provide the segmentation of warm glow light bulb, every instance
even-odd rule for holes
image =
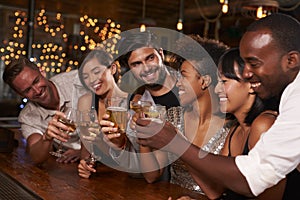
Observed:
[[[140,32],[145,32],[146,30],[146,25],[145,24],[141,24],[140,28]]]
[[[259,19],[263,17],[263,7],[261,6],[259,6],[257,10],[257,14],[256,15],[258,19],[259,17]]]
[[[181,31],[183,28],[183,24],[181,19],[179,19],[177,25],[177,30]]]
[[[222,7],[222,11],[223,13],[227,13],[228,11],[228,5],[227,4],[223,4]]]
[[[222,5],[224,2],[224,0],[219,0],[219,1]]]

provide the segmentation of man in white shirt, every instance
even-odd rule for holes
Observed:
[[[167,123],[160,132],[153,135],[153,130],[157,130],[157,126],[153,122],[148,126],[146,121],[139,119],[137,128],[139,140],[138,144],[149,146],[153,148],[162,149],[178,155],[185,162],[195,169],[194,174],[198,176],[208,187],[210,192],[205,194],[210,198],[218,198],[227,188],[240,194],[251,197],[258,195],[268,188],[276,184],[298,166],[299,171],[300,155],[300,136],[299,132],[300,128],[299,118],[300,108],[299,100],[300,96],[300,76],[299,72],[300,64],[300,23],[293,18],[282,14],[273,14],[265,18],[256,21],[249,26],[242,38],[240,42],[240,48],[241,56],[245,62],[245,69],[243,73],[244,78],[248,79],[254,91],[263,99],[280,98],[279,115],[273,126],[262,136],[254,148],[246,155],[233,158],[213,155],[203,151],[177,135],[174,127]]]
[[[67,149],[57,161],[66,163],[70,162],[74,162],[78,160],[80,156],[80,147],[81,149],[79,138],[75,141],[70,141],[70,136],[63,133],[60,129],[66,130],[68,127],[57,121],[58,117],[64,115],[60,111],[62,107],[69,106],[67,107],[77,108],[77,101],[80,96],[86,92],[79,79],[77,70],[66,73],[62,73],[53,77],[49,80],[40,72],[37,66],[26,58],[21,58],[18,60],[12,61],[12,63],[5,68],[3,75],[3,80],[22,97],[25,97],[30,100],[20,113],[18,119],[21,125],[21,130],[23,135],[27,141],[27,146],[32,159],[36,163],[41,163],[48,159],[49,155],[49,152],[53,150],[53,146],[61,141],[66,148]]]

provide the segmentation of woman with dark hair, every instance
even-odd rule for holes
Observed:
[[[265,110],[265,107],[261,99],[256,95],[251,87],[251,84],[246,80],[242,78],[242,73],[244,69],[244,62],[240,56],[239,49],[234,47],[223,54],[219,61],[218,70],[218,83],[216,86],[215,91],[219,98],[220,110],[225,113],[230,113],[231,118],[237,121],[235,122],[231,128],[227,137],[223,148],[220,154],[227,156],[235,156],[244,154],[248,154],[249,150],[254,147],[254,146],[262,134],[271,127],[277,116],[277,111]],[[284,181],[276,186],[267,190],[257,197],[263,199],[282,199],[284,187]],[[241,196],[229,191],[222,197],[225,199],[246,199],[246,197]],[[197,183],[201,186],[205,193],[209,192],[205,187],[200,184],[202,181],[195,178]]]
[[[190,35],[189,37],[181,38],[176,42],[177,53],[170,58],[171,62],[179,67],[177,86],[179,90],[178,94],[180,103],[184,110],[183,115],[183,119],[184,127],[182,131],[182,137],[191,142],[195,145],[215,154],[219,154],[224,144],[225,139],[231,126],[231,120],[227,121],[224,114],[219,112],[218,97],[213,91],[217,82],[217,62],[221,56],[229,47],[220,41],[202,38],[197,35]],[[164,171],[163,167],[168,163],[172,162],[170,171],[171,175],[170,182],[201,193],[201,188],[196,184],[189,172],[189,166],[175,156],[162,151],[142,146],[140,146],[140,162],[143,174],[147,182],[152,183],[158,180],[162,175]]]
[[[120,89],[117,84],[118,78],[118,63],[114,61],[112,56],[103,49],[96,49],[91,51],[84,60],[79,70],[79,77],[82,83],[89,91],[89,92],[81,97],[78,102],[78,110],[81,111],[96,109],[98,116],[100,120],[105,113],[105,99],[111,97],[126,97],[127,99],[128,94]],[[88,179],[92,172],[96,171],[91,164],[89,166],[85,160],[91,155],[82,144],[81,156],[81,160],[78,166],[78,171],[80,176]],[[102,144],[106,147],[106,142]]]

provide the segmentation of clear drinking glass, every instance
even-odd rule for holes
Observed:
[[[114,126],[119,129],[117,130],[121,133],[126,133],[126,129],[128,120],[128,105],[127,98],[125,97],[113,97],[105,99],[106,113],[110,115],[110,116],[108,120],[114,123]]]
[[[166,107],[161,105],[153,105],[155,106],[150,106],[148,109],[143,111],[144,117],[152,120],[153,121],[160,123],[164,123],[167,117],[167,114]]]
[[[101,160],[101,157],[95,155],[94,150],[94,145],[100,133],[100,125],[98,119],[97,113],[95,109],[91,109],[93,110],[79,111],[78,113],[79,117],[78,121],[79,131],[80,138],[86,149],[90,152],[90,157],[85,161],[89,164],[93,165],[95,164],[97,160]]]
[[[71,140],[75,140],[78,139],[78,135],[76,129],[77,114],[77,110],[73,108],[69,107],[64,107],[62,111],[66,116],[65,118],[60,117],[58,120],[60,122],[69,127],[69,130],[67,131],[60,129],[62,132],[71,136]],[[52,155],[58,157],[62,157],[64,152],[63,146],[63,142],[59,140],[59,144],[57,149],[58,150],[49,152]]]
[[[141,112],[146,109],[147,109],[152,106],[152,102],[148,101],[145,101],[140,100],[136,101],[130,101],[130,109],[131,109],[137,113]]]

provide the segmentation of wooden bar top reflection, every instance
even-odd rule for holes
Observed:
[[[202,200],[207,199],[205,196],[166,182],[161,182],[148,185],[144,179],[132,178],[126,173],[108,167],[102,164],[97,168],[97,172],[89,179],[85,179],[78,177],[77,168],[78,163],[70,164],[61,164],[56,162],[55,158],[51,158],[46,162],[39,166],[33,164],[25,149],[25,139],[20,136],[21,135],[19,131],[15,129],[15,137],[19,142],[17,147],[15,147],[12,153],[0,153],[0,170],[9,175],[28,189],[36,194],[45,200],[70,199],[77,199],[81,200],[90,199],[100,199],[119,200],[121,199],[136,200],[144,199],[142,200],[167,200],[169,196],[174,200],[179,197],[184,195],[188,195],[193,198]]]

